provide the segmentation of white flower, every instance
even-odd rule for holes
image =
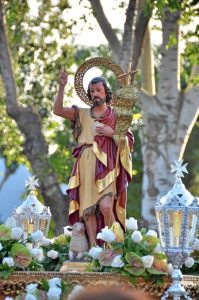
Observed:
[[[50,288],[54,288],[61,287],[61,278],[55,278],[57,277],[50,279],[48,282]]]
[[[52,244],[51,239],[48,239],[44,238],[41,243],[42,246],[47,246]]]
[[[130,219],[126,219],[126,226],[127,230],[137,230],[138,229],[137,220],[132,217],[128,218]]]
[[[11,238],[14,240],[19,240],[21,237],[23,233],[23,232],[22,228],[18,227],[13,227],[15,228],[12,228]]]
[[[167,266],[169,276],[170,274],[171,276],[174,270],[173,266],[170,262]]]
[[[11,297],[7,297],[3,300],[13,300],[15,299]]]
[[[199,251],[199,239],[196,239],[194,245],[194,250]]]
[[[92,247],[89,251],[89,253],[88,253],[91,258],[92,256],[92,259],[98,259],[99,254],[104,250],[100,247]]]
[[[48,299],[51,300],[59,300],[60,298],[60,296],[62,292],[61,288],[60,288],[53,287],[49,289],[47,295],[48,295]]]
[[[2,263],[2,264],[6,264],[5,263],[10,267],[14,266],[14,261],[12,257],[4,257]]]
[[[185,263],[184,263],[186,267],[190,268],[194,265],[195,261],[192,257],[188,257],[185,261]]]
[[[26,291],[28,294],[32,294],[37,290],[38,284],[34,283],[30,283],[32,284],[28,284],[26,287]]]
[[[145,255],[147,256],[142,256],[141,258],[145,268],[151,268],[152,265],[154,260],[154,256],[150,255]]]
[[[72,227],[70,226],[66,226],[62,228],[65,230],[64,231],[64,235],[68,236],[72,236]]]
[[[33,240],[35,243],[42,242],[44,238],[43,233],[41,230],[38,230],[34,232],[31,234],[32,241]]]
[[[7,218],[7,219],[5,223],[6,226],[10,228],[12,228],[16,227],[16,221],[14,217],[11,217]]]
[[[156,247],[154,248],[153,252],[157,254],[160,253],[161,253],[161,247],[159,243],[158,243]]]
[[[3,248],[3,247],[1,243],[0,244],[0,252]]]
[[[83,292],[84,291],[84,287],[80,285],[76,285],[72,291],[68,296],[67,300],[72,300],[76,298],[76,296],[77,296]]]
[[[114,241],[115,239],[116,241],[116,237],[115,235],[111,229],[108,229],[108,226],[107,226],[101,230],[103,231],[97,234],[97,239],[101,239],[106,242],[110,243]]]
[[[53,259],[55,259],[59,256],[58,252],[54,250],[51,250],[47,252],[47,256]]]
[[[121,255],[117,255],[114,259],[111,264],[112,267],[121,268],[124,266],[124,263],[121,258],[123,256]]]
[[[141,232],[139,231],[134,231],[131,236],[131,238],[135,243],[139,243],[143,238]]]
[[[157,237],[157,232],[153,230],[148,230],[146,234],[147,235]]]
[[[37,260],[41,262],[42,261],[44,257],[42,248],[34,248],[30,249],[30,251],[33,257],[37,259]]]
[[[37,299],[34,295],[30,294],[27,294],[25,298],[25,300],[37,300]]]

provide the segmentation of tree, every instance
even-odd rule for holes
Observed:
[[[158,196],[166,193],[171,187],[173,179],[169,174],[169,163],[182,158],[188,138],[199,113],[199,87],[190,83],[184,91],[180,86],[180,54],[179,49],[180,27],[179,23],[181,18],[188,8],[194,10],[194,2],[186,1],[137,1],[129,0],[126,12],[126,19],[122,36],[122,41],[120,42],[105,15],[102,7],[100,1],[94,0],[89,0],[97,21],[107,40],[114,56],[126,72],[129,60],[132,60],[132,70],[137,67],[142,50],[143,40],[145,47],[143,48],[142,59],[146,64],[141,64],[143,86],[139,104],[143,118],[143,125],[140,131],[143,163],[142,204],[142,217],[155,227],[156,222],[154,210],[154,205]],[[156,4],[161,15],[163,40],[161,48],[161,58],[159,80],[156,88],[153,76],[154,72],[153,55],[151,50],[149,29],[148,25],[154,3]],[[194,64],[192,74],[198,74],[198,66]],[[163,8],[166,3],[169,8]],[[136,8],[138,12],[137,18],[135,12]],[[146,40],[148,46],[146,49]]]
[[[2,81],[5,92],[5,98],[1,96],[1,103],[6,99],[6,108],[9,118],[4,114],[5,122],[12,124],[15,134],[14,141],[11,141],[12,146],[16,143],[16,148],[12,149],[12,153],[16,154],[17,161],[17,154],[24,155],[28,159],[32,172],[38,176],[40,180],[41,193],[43,197],[45,205],[50,206],[51,211],[56,225],[55,231],[57,234],[63,231],[63,227],[67,222],[68,207],[66,201],[66,196],[63,195],[54,169],[49,157],[47,140],[44,135],[45,129],[58,124],[46,118],[47,113],[52,110],[52,93],[55,92],[55,75],[54,68],[63,64],[65,55],[68,55],[67,65],[71,64],[72,51],[62,43],[61,47],[53,38],[51,42],[44,41],[45,37],[51,38],[53,30],[59,30],[60,36],[60,43],[68,37],[70,30],[64,25],[59,12],[69,6],[67,3],[61,4],[56,11],[48,0],[40,9],[38,18],[31,18],[28,14],[29,8],[25,0],[22,2],[19,11],[18,1],[4,1],[0,0],[0,66]],[[8,149],[0,148],[4,150],[4,155],[8,157]],[[27,88],[27,80],[31,87]],[[7,131],[8,127],[1,129]],[[35,77],[30,78],[34,73]],[[16,128],[17,123],[18,131]]]

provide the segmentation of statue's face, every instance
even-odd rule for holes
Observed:
[[[106,94],[104,86],[102,82],[101,82],[94,84],[90,85],[90,92],[91,98],[93,102],[94,106],[99,106],[105,103],[106,99]]]

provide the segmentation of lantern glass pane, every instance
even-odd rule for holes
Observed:
[[[156,211],[156,215],[158,226],[159,236],[161,244],[161,245],[164,249],[165,245],[165,229],[163,219],[163,215],[162,211]]]
[[[186,247],[192,247],[194,242],[195,236],[196,236],[197,224],[198,216],[195,214],[190,212],[189,214],[188,212],[188,227],[186,243]]]
[[[45,232],[47,223],[45,219],[40,219],[40,223],[39,228],[42,232]]]
[[[170,247],[179,247],[180,245],[181,230],[182,220],[182,211],[180,210],[176,211],[169,211],[168,215],[169,231],[170,243]]]

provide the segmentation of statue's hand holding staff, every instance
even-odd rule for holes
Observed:
[[[68,75],[66,71],[65,71],[63,67],[62,67],[59,73],[58,81],[60,85],[65,86],[67,84],[68,80]]]

